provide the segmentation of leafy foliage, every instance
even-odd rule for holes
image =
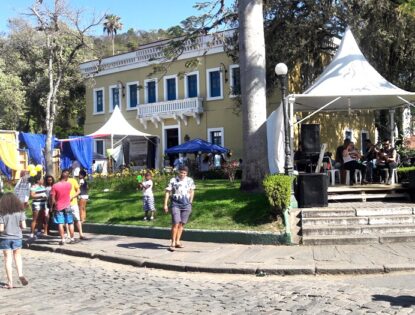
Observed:
[[[269,202],[272,207],[274,211],[274,215],[282,217],[284,209],[288,208],[290,204],[291,192],[291,188],[293,177],[281,174],[267,175],[263,181],[264,189]]]

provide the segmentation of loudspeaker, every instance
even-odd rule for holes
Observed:
[[[299,208],[320,207],[328,207],[328,178],[327,174],[319,173],[306,173],[298,175],[298,204]]]
[[[302,124],[301,127],[301,148],[304,153],[319,153],[320,151],[320,125],[318,124]]]

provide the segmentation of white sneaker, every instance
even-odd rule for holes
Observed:
[[[143,220],[146,221],[148,220],[147,217],[144,217]]]
[[[150,220],[154,220],[154,217],[152,216],[151,215]]]

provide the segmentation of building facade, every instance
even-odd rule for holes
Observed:
[[[109,118],[115,106],[119,107],[123,115],[132,126],[143,132],[157,136],[156,167],[162,167],[164,163],[164,153],[165,149],[182,143],[190,139],[199,138],[226,147],[233,152],[232,160],[242,158],[243,143],[242,134],[242,117],[238,96],[240,92],[240,69],[225,52],[224,40],[233,35],[234,30],[217,34],[201,37],[197,43],[186,45],[184,51],[176,61],[172,62],[164,59],[163,50],[167,41],[162,41],[146,45],[135,51],[105,58],[100,61],[95,60],[81,64],[81,70],[87,78],[85,134],[89,134],[100,128]],[[343,138],[350,137],[359,142],[362,138],[374,136],[373,121],[372,115],[367,115],[366,119],[351,119],[345,116],[334,119],[324,114],[314,116],[310,123],[322,122],[321,142],[330,142],[328,148],[333,151]],[[130,155],[135,156],[134,164],[146,166],[145,158],[148,154],[148,148],[143,140],[137,139],[129,143]],[[275,94],[268,98],[267,111],[268,115],[280,105],[280,96],[277,89]],[[96,139],[94,149],[96,153],[105,154],[108,144],[105,140]],[[163,74],[154,74],[154,67],[161,64],[167,67]]]

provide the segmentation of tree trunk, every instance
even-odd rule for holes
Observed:
[[[242,113],[243,113],[243,165],[241,186],[241,190],[250,191],[262,190],[262,180],[268,172],[267,143],[266,132],[266,80],[265,57],[265,49],[263,19],[263,0],[239,0],[239,52],[241,79]]]

